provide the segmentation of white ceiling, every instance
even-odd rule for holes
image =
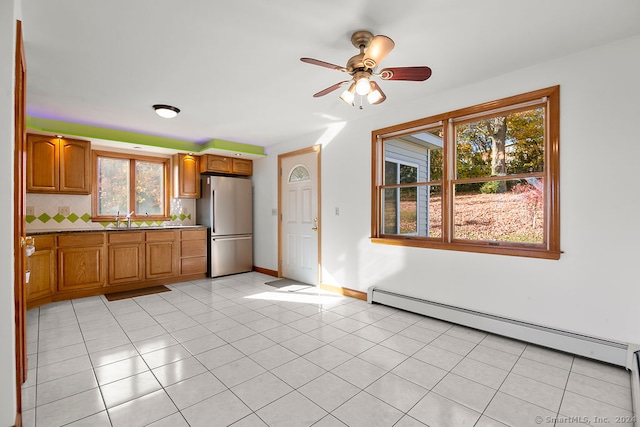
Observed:
[[[401,105],[405,101],[497,76],[534,64],[640,33],[640,0],[547,0],[525,1],[503,0],[236,0],[110,0],[106,1],[48,0],[22,0],[24,33],[27,65],[27,115],[198,142],[215,138],[265,146],[321,130],[335,121],[352,120]],[[345,74],[298,61],[305,56],[341,65],[358,52],[349,42],[352,32],[362,29],[393,38],[397,48],[384,60],[383,66],[429,65],[434,75],[425,82],[379,81],[387,96],[386,102],[360,110],[339,101],[340,90],[318,99],[311,95],[349,77]],[[183,110],[177,118],[169,120],[157,118],[151,107],[154,103],[168,103]]]

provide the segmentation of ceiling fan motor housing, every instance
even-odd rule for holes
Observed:
[[[352,43],[356,48],[361,50],[366,49],[369,45],[374,36],[371,32],[364,30],[354,32],[351,38]]]

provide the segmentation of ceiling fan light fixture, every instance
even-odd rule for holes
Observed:
[[[367,67],[372,69],[382,62],[395,46],[394,41],[389,37],[382,35],[378,35],[373,37],[364,57],[363,64]]]
[[[370,82],[368,78],[366,77],[361,77],[356,81],[355,85],[355,89],[356,93],[362,96],[366,95],[369,93],[370,89]]]
[[[177,116],[180,111],[181,110],[176,107],[170,106],[171,105],[159,104],[154,104],[153,108],[157,114],[161,117],[166,118],[173,118]]]
[[[382,98],[382,97],[381,93],[377,90],[373,90],[367,95],[367,99],[369,103],[374,105],[380,102]]]
[[[367,99],[370,104],[375,105],[382,103],[386,100],[386,96],[383,92],[378,84],[374,81],[372,81],[370,87],[370,91],[368,95],[367,94]]]
[[[354,104],[356,85],[355,83],[352,83],[348,89],[344,91],[340,97],[341,101],[342,100],[346,103],[353,106]]]

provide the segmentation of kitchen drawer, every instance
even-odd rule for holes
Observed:
[[[207,240],[190,240],[188,241],[181,241],[181,257],[189,257],[206,256],[207,252]]]
[[[181,263],[180,272],[181,275],[198,274],[206,273],[208,265],[207,260],[207,256],[203,257],[199,257],[185,258],[181,259]]]
[[[29,236],[33,239],[33,243],[36,249],[36,250],[45,249],[52,249],[55,245],[55,236],[51,235],[39,235],[37,236]]]
[[[105,233],[75,233],[77,234],[62,235],[58,237],[58,247],[83,247],[103,245],[105,241]]]
[[[149,231],[145,232],[145,239],[147,242],[168,241],[174,241],[176,236],[174,230],[163,230],[161,231]]]
[[[138,231],[136,232],[113,232],[108,234],[108,240],[109,244],[128,243],[141,243],[143,240],[143,233]]]
[[[180,239],[183,240],[206,240],[207,238],[207,229],[205,228],[201,228],[203,229],[180,230]]]

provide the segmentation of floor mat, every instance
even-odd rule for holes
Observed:
[[[308,284],[291,279],[281,278],[281,279],[265,282],[265,284],[278,288],[289,291],[295,291],[308,288],[314,286],[309,284]]]
[[[164,292],[172,290],[163,285],[127,291],[106,294],[105,296],[108,301],[115,301],[130,298]]]

